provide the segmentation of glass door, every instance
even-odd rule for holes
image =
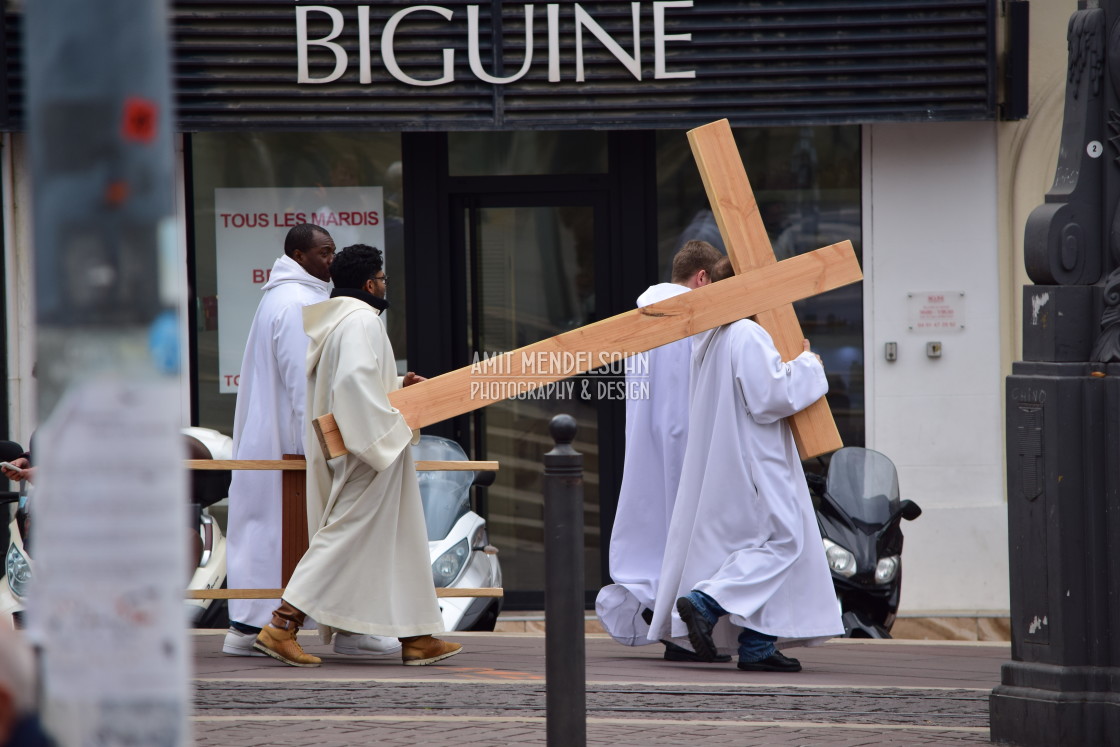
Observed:
[[[488,194],[459,198],[453,218],[466,268],[466,318],[473,355],[482,357],[506,352],[596,321],[598,317],[596,298],[596,255],[605,250],[604,205],[588,194],[555,193],[530,195]],[[513,399],[503,400],[473,412],[469,429],[475,458],[500,461],[496,483],[481,492],[479,509],[487,519],[492,544],[500,549],[507,609],[542,609],[544,583],[542,477],[541,456],[554,446],[548,431],[549,420],[558,413],[571,414],[579,423],[575,448],[584,455],[585,573],[588,590],[600,586],[599,407],[593,392],[578,376]]]

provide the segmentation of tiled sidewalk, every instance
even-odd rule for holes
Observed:
[[[998,682],[1000,664],[1011,656],[1007,644],[834,641],[820,648],[791,650],[806,669],[798,674],[743,673],[730,664],[681,664],[662,661],[660,646],[626,648],[601,635],[586,637],[587,735],[588,744],[853,745],[987,744],[987,694]],[[196,700],[193,724],[198,745],[420,745],[545,744],[545,637],[535,634],[474,633],[445,635],[464,644],[464,653],[431,667],[404,667],[396,660],[371,661],[335,655],[309,632],[300,637],[307,650],[325,658],[318,669],[289,668],[269,659],[229,657],[220,653],[221,632],[197,631],[195,660]]]

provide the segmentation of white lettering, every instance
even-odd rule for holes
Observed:
[[[364,84],[370,84],[372,80],[369,29],[369,6],[359,6],[358,11],[359,46],[359,83]]]
[[[547,4],[548,23],[549,64],[548,71],[548,82],[557,82],[561,81],[560,72],[559,23],[559,4]]]
[[[454,81],[454,51],[450,49],[443,49],[443,76],[433,80],[426,81],[413,78],[405,74],[396,61],[393,45],[393,39],[397,27],[404,17],[414,12],[425,11],[435,12],[440,15],[446,20],[451,20],[454,12],[449,9],[438,6],[423,5],[405,8],[393,14],[387,23],[382,33],[381,46],[382,57],[386,68],[395,79],[404,83],[416,86],[433,86],[448,83]]]
[[[455,52],[463,46],[461,40],[427,53],[439,53],[440,73],[436,79],[421,80],[405,73],[396,57],[395,36],[401,23],[412,13],[422,12],[437,13],[444,21],[453,22],[454,10],[443,6],[419,5],[400,8],[390,16],[380,34],[380,49],[375,49],[377,29],[371,28],[370,5],[357,5],[357,39],[347,39],[347,44],[356,44],[358,52],[358,82],[364,86],[374,83],[373,61],[379,55],[386,70],[392,78],[411,86],[428,87],[455,82]],[[563,44],[572,38],[561,35],[561,11],[570,12],[575,28],[575,59],[574,82],[585,82],[584,30],[588,31],[636,80],[642,81],[641,38],[641,2],[633,1],[631,5],[632,35],[629,52],[578,3],[546,2],[547,46],[547,78],[550,83],[562,82]],[[342,78],[347,72],[349,62],[347,48],[340,39],[346,29],[343,11],[327,5],[296,6],[297,84],[326,84]],[[536,51],[535,4],[523,4],[525,31],[522,64],[515,74],[505,76],[500,66],[489,72],[483,67],[482,4],[467,5],[466,44],[471,74],[481,82],[493,85],[510,84],[525,78],[532,68]],[[691,33],[666,34],[667,14],[675,10],[693,8],[696,0],[655,0],[650,3],[653,21],[653,79],[695,79],[696,70],[668,70],[668,45],[691,42]],[[334,66],[328,75],[312,77],[310,55],[314,46],[334,55]],[[323,13],[330,22],[330,32],[320,38],[309,38],[309,19],[323,21],[310,13]],[[413,53],[429,51],[414,42],[408,47]],[[503,49],[495,49],[494,64],[498,65]],[[449,28],[461,34],[461,26],[449,24]],[[320,56],[316,65],[325,68],[325,60]]]
[[[586,27],[637,80],[641,81],[640,52],[640,2],[632,2],[633,45],[634,49],[632,57],[626,54],[621,47],[578,3],[574,3],[576,27],[576,82],[584,82],[582,29]]]
[[[668,72],[665,68],[665,45],[667,41],[691,41],[691,33],[669,35],[665,34],[665,11],[669,8],[690,8],[694,6],[692,0],[664,0],[653,3],[654,29],[655,79],[675,79],[679,78],[690,79],[695,78],[695,70]]]
[[[532,4],[525,4],[525,57],[523,65],[519,72],[511,77],[501,78],[492,76],[483,69],[480,56],[479,41],[479,10],[477,5],[468,6],[468,51],[470,67],[475,76],[486,83],[497,84],[504,84],[513,82],[524,76],[531,67],[533,52],[533,19],[534,13]]]
[[[297,83],[323,84],[331,82],[341,77],[345,71],[348,63],[347,56],[342,46],[332,41],[340,35],[344,25],[342,12],[337,9],[325,6],[296,7],[297,61]],[[310,77],[308,65],[308,46],[321,46],[329,49],[335,54],[335,68],[328,77],[314,79]],[[332,29],[329,35],[317,40],[308,40],[307,35],[307,14],[313,11],[319,11],[327,14],[332,19]]]

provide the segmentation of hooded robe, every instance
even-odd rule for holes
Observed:
[[[323,643],[329,643],[335,628],[353,633],[405,637],[442,632],[444,628],[433,581],[425,521],[410,445],[414,434],[387,397],[399,385],[393,351],[382,319],[370,305],[356,298],[340,297],[304,309],[304,327],[311,341],[307,353],[307,444],[318,444],[312,420],[332,412],[349,453],[328,461],[318,446],[308,449],[306,502],[310,541],[285,590],[284,599],[317,621]]]
[[[617,641],[626,645],[644,645],[654,642],[647,638],[649,626],[641,617],[642,609],[653,609],[665,546],[683,461],[688,428],[688,394],[691,338],[685,338],[634,356],[627,368],[627,392],[624,471],[609,547],[609,572],[614,583],[601,589],[596,600],[596,611],[605,630]],[[639,308],[688,292],[688,287],[673,283],[660,283],[647,289],[636,301]],[[648,387],[647,396],[631,396],[644,385]]]
[[[742,320],[694,336],[688,443],[671,523],[649,639],[687,637],[687,628],[675,610],[675,600],[696,588],[712,597],[730,614],[720,619],[712,635],[722,654],[737,650],[738,625],[779,638],[779,645],[810,645],[844,633],[839,608],[798,452],[786,418],[813,403],[827,392],[825,372],[814,354],[806,352],[784,363],[769,334],[752,320]]]
[[[275,261],[251,326],[240,373],[233,432],[233,458],[244,460],[279,460],[285,454],[303,454],[304,411],[306,395],[307,337],[303,329],[302,307],[328,299],[331,285],[311,275],[292,259],[284,255]],[[229,588],[277,588],[281,586],[282,474],[278,471],[234,470],[229,490],[227,575]],[[231,599],[229,605],[230,620],[262,628],[270,621],[277,600]]]

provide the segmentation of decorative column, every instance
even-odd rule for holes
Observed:
[[[1100,745],[1114,742],[1120,729],[1120,270],[1120,29],[1120,0],[1080,3],[1068,26],[1069,62],[1060,155],[1053,187],[1026,221],[1025,260],[1032,284],[1023,288],[1023,361],[1015,362],[1006,387],[1008,496],[1012,654],[990,699],[992,741],[1024,745]]]

